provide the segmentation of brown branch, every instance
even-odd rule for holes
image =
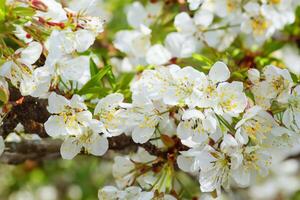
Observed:
[[[60,147],[63,141],[59,140],[56,140],[48,138],[43,139],[38,141],[31,141],[25,140],[19,143],[9,142],[5,143],[5,151],[0,158],[0,163],[10,164],[14,165],[23,163],[28,160],[40,161],[47,160],[56,159],[60,158]],[[109,150],[126,151],[136,151],[137,145],[132,141],[131,137],[122,134],[122,135],[110,138],[109,138]]]
[[[15,165],[23,163],[28,160],[40,161],[47,160],[56,159],[60,158],[60,147],[62,143],[62,140],[48,138],[44,138],[44,139],[36,141],[31,141],[25,140],[19,143],[11,142],[7,142],[5,145],[5,151],[0,158],[0,163],[11,164]],[[174,138],[176,144],[174,147],[163,150],[154,145],[150,142],[148,142],[141,144],[134,143],[131,137],[124,134],[114,137],[108,138],[109,142],[109,150],[120,151],[123,153],[132,152],[136,152],[137,148],[140,147],[144,148],[146,151],[152,155],[160,157],[164,159],[168,159],[170,155],[174,155],[174,152],[182,150],[186,150],[187,147],[181,144],[180,140],[178,138]]]

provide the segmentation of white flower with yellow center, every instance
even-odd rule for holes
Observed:
[[[151,184],[146,180],[148,174],[152,175],[152,173],[150,172],[145,174],[145,173],[140,174],[140,171],[139,171],[144,164],[150,163],[156,159],[156,156],[153,156],[148,153],[145,149],[141,148],[140,147],[135,155],[134,153],[131,157],[125,156],[116,156],[114,159],[114,163],[112,169],[112,174],[116,181],[118,187],[120,188],[124,188],[131,185],[137,180],[140,185],[144,185],[143,183],[148,182],[146,183]]]
[[[296,6],[293,5],[293,0],[260,0],[263,2],[262,9],[265,14],[266,17],[271,21],[276,28],[276,29],[280,29],[284,28],[284,26],[288,24],[292,24],[295,20],[295,10]]]
[[[253,2],[249,2],[244,6],[244,10],[246,11],[244,14],[244,19],[241,25],[241,31],[247,34],[252,34],[253,38],[258,42],[261,42],[273,35],[276,29],[275,28],[272,21],[266,17],[266,14],[262,8],[259,3]]]
[[[161,66],[162,67],[157,67],[153,70],[144,70],[140,78],[136,81],[132,83],[131,88],[133,99],[138,98],[138,96],[142,96],[147,99],[152,100],[158,100],[163,99],[164,96],[170,84],[174,82],[172,75],[170,72],[172,70],[178,69],[178,65],[172,65],[167,67]]]
[[[177,134],[180,139],[185,140],[191,138],[191,140],[199,144],[202,144],[208,140],[208,135],[215,132],[217,128],[217,121],[213,115],[209,112],[205,112],[204,114],[200,111],[198,110],[193,109],[189,110],[185,110],[182,116],[182,120],[178,125],[177,130]]]
[[[126,9],[127,20],[129,25],[134,28],[137,29],[142,25],[149,26],[155,21],[162,12],[163,4],[160,2],[150,3],[150,2],[145,6],[143,6],[140,2],[136,1],[135,2],[128,6]]]
[[[199,100],[199,96],[201,96],[202,85],[205,78],[205,74],[191,67],[186,67],[182,68],[176,67],[170,68],[170,72],[173,78],[173,82],[169,84],[169,85],[163,99],[164,103],[168,105],[177,105],[182,106],[187,105],[191,108],[195,107],[197,104]]]
[[[216,113],[221,115],[225,113],[229,114],[231,116],[237,116],[238,114],[243,112],[247,105],[247,98],[244,92],[243,91],[243,83],[234,81],[235,82],[229,83],[225,82],[218,85],[217,90],[218,95],[217,98],[218,100],[218,104],[213,108]]]
[[[231,172],[232,177],[235,181],[240,187],[246,187],[250,185],[251,181],[255,180],[256,176],[258,175],[262,176],[266,176],[268,173],[271,166],[272,157],[268,154],[266,150],[264,150],[257,146],[249,146],[251,147],[246,147],[243,152],[243,161],[241,165],[237,168],[236,169],[232,169]]]
[[[123,125],[126,127],[127,125],[132,131],[132,138],[135,143],[144,143],[146,142],[152,137],[156,130],[156,128],[160,121],[164,118],[168,117],[168,111],[166,107],[160,102],[148,102],[144,100],[137,100],[135,99],[131,108],[127,109],[125,113],[127,116],[128,123]],[[144,97],[139,97],[142,98]]]
[[[103,123],[104,129],[104,134],[109,137],[114,136],[120,135],[125,130],[121,127],[123,127],[125,122],[120,116],[121,115],[123,111],[120,107],[124,99],[123,95],[119,93],[115,93],[107,96],[101,99],[97,104],[95,108],[94,113],[96,116],[99,116],[99,120]]]
[[[83,148],[85,153],[91,154],[96,156],[100,156],[102,155],[107,151],[108,147],[108,141],[106,137],[100,136],[100,133],[102,133],[104,128],[103,129],[103,125],[100,121],[93,119],[86,124],[86,126],[82,127],[82,132],[80,135],[72,136],[67,137],[64,141],[60,149],[61,154],[63,159],[73,159]]]
[[[235,129],[237,129],[235,137],[241,144],[247,144],[250,138],[253,142],[261,144],[264,139],[266,139],[273,129],[277,124],[273,117],[268,113],[258,106],[255,106],[246,111],[244,115],[242,120],[241,120],[236,124]]]
[[[258,71],[254,83],[253,82],[254,86],[251,89],[251,90],[254,96],[256,104],[260,106],[265,109],[271,108],[270,107],[273,100],[276,100],[281,103],[287,103],[291,90],[294,85],[293,81],[289,72],[287,69],[281,69],[277,67],[271,65],[267,66],[263,69],[263,74],[265,78],[265,80],[259,82],[259,77],[258,79],[259,74]],[[251,77],[252,79],[255,77]]]
[[[218,84],[227,80],[230,78],[230,72],[228,68],[225,63],[218,61],[211,68],[208,75],[203,81],[202,86],[203,84],[202,93],[196,106],[208,108],[206,107],[212,107],[216,106],[218,102],[217,99],[217,86]]]
[[[22,79],[31,79],[34,67],[33,66],[34,63],[39,59],[43,49],[42,45],[39,43],[34,41],[30,43],[25,48],[21,48],[17,50],[16,51],[12,56],[12,60],[8,61],[1,66],[0,75],[7,78],[11,80],[12,84],[17,87],[24,83],[20,83],[25,80]]]
[[[220,0],[213,3],[215,4],[215,8],[214,9],[216,13],[215,14],[222,18],[234,17],[236,17],[241,14],[241,12],[242,0]],[[235,20],[232,18],[231,18],[231,20]]]
[[[291,94],[291,89],[294,85],[293,81],[289,72],[287,69],[281,69],[277,67],[270,65],[265,67],[263,72],[266,80],[271,86],[274,92],[274,94],[268,94],[271,96],[275,94],[276,96],[276,100],[282,103],[286,103],[288,99],[290,92]]]
[[[88,122],[92,120],[92,114],[88,110],[81,97],[77,95],[75,95],[69,100],[63,96],[55,94],[57,93],[52,92],[49,97],[48,101],[48,105],[47,110],[52,114],[49,118],[44,124],[47,134],[53,137],[57,137],[61,136],[72,135],[77,136],[82,134],[82,126],[87,126]]]

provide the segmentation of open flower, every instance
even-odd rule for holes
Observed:
[[[123,111],[120,107],[124,99],[123,95],[119,93],[115,93],[109,95],[105,97],[100,100],[99,101],[96,106],[94,112],[95,115],[99,116],[99,120],[103,123],[104,133],[107,137],[116,136],[122,134],[125,130],[123,127],[125,126],[125,122],[122,118],[121,115]]]
[[[218,97],[218,104],[214,107],[214,111],[218,114],[221,114],[226,113],[232,116],[237,116],[238,114],[243,112],[247,105],[247,98],[244,92],[243,91],[243,83],[234,81],[235,82],[229,83],[220,83],[217,88]]]
[[[52,92],[49,97],[48,102],[49,106],[48,107],[48,111],[52,114],[49,118],[45,123],[45,127],[47,134],[53,137],[63,136],[68,135],[73,135],[77,136],[82,134],[83,130],[82,131],[82,126],[86,126],[92,119],[92,114],[88,111],[86,106],[83,102],[83,100],[79,95],[75,95],[69,100],[62,96]]]
[[[30,43],[24,48],[21,48],[16,51],[13,56],[14,59],[3,64],[0,71],[0,75],[5,77],[11,80],[11,81],[14,86],[19,87],[20,83],[23,79],[30,78],[31,78],[33,69],[34,67],[32,66],[40,57],[43,48],[41,44],[37,42],[34,41]]]
[[[241,165],[236,169],[232,170],[231,171],[232,176],[236,183],[241,187],[246,187],[250,185],[251,181],[255,180],[254,179],[257,175],[266,176],[268,173],[271,164],[271,160],[272,158],[268,152],[264,150],[257,146],[253,146],[251,147],[246,147],[243,152],[243,161]]]
[[[271,104],[274,100],[276,100],[281,103],[287,103],[292,88],[294,84],[290,74],[288,70],[286,69],[281,69],[277,67],[270,65],[265,67],[263,71],[263,75],[265,76],[265,80],[259,82],[258,79],[258,73],[256,76],[256,81],[254,81],[254,85],[251,89],[252,93],[253,92],[256,103],[258,105],[265,109],[266,109],[270,108]],[[255,77],[251,77],[252,79]]]
[[[164,119],[164,118],[168,116],[168,112],[166,107],[162,106],[161,102],[145,102],[143,99],[142,101],[133,103],[132,107],[126,110],[128,124],[127,126],[131,127],[132,133],[132,138],[134,142],[139,143],[144,143],[146,142],[152,137],[156,130],[156,128],[160,121]]]
[[[168,105],[178,105],[182,106],[187,105],[191,108],[195,107],[197,104],[198,98],[200,94],[201,96],[201,92],[203,81],[205,77],[204,73],[198,71],[191,67],[178,68],[180,67],[175,65],[170,69],[170,73],[172,77],[172,81],[169,85],[163,99],[164,103]]]
[[[214,117],[211,112],[208,111],[203,114],[203,113],[197,110],[193,109],[189,110],[187,110],[183,113],[182,117],[182,121],[178,124],[177,130],[177,134],[180,139],[185,140],[189,138],[193,141],[199,144],[202,144],[208,140],[208,135],[215,132],[217,128],[217,121]]]
[[[132,27],[136,29],[137,29],[142,25],[148,26],[152,24],[155,20],[161,13],[163,4],[159,2],[153,3],[148,3],[145,8],[140,2],[136,1],[127,7],[126,11],[128,24]]]
[[[104,137],[99,134],[103,132],[103,125],[100,121],[93,119],[86,124],[86,126],[82,127],[82,133],[78,135],[72,136],[68,136],[64,141],[62,145],[60,151],[63,159],[73,159],[82,149],[83,148],[85,153],[91,154],[96,156],[100,156],[102,155],[107,151],[108,147],[108,140]]]
[[[249,138],[251,138],[253,142],[258,142],[260,145],[264,139],[266,139],[273,129],[277,124],[273,117],[268,113],[261,108],[257,106],[255,106],[247,110],[247,111],[244,115],[242,120],[241,120],[237,123],[235,128],[237,129],[236,135],[235,136],[238,141],[243,144],[247,144],[249,140]]]

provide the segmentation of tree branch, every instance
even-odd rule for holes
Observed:
[[[7,142],[5,145],[5,151],[0,158],[0,163],[10,164],[14,165],[23,163],[27,160],[31,160],[38,161],[56,159],[60,158],[60,147],[62,143],[62,140],[47,138],[43,138],[45,139],[33,141],[25,140],[19,143],[13,142]],[[132,141],[131,137],[122,134],[122,135],[110,138],[108,138],[109,142],[109,150],[126,151],[136,151],[137,145]]]
[[[43,138],[45,139],[33,141],[25,140],[19,143],[13,142],[7,142],[5,145],[5,151],[0,158],[0,163],[10,164],[14,165],[23,163],[28,160],[40,161],[47,160],[56,159],[60,158],[60,147],[62,143],[62,140],[47,138]],[[168,159],[168,156],[174,154],[175,151],[185,150],[188,148],[182,144],[178,138],[173,138],[176,143],[174,147],[163,150],[159,148],[154,145],[149,141],[143,144],[134,143],[131,137],[124,134],[114,137],[108,138],[109,144],[109,150],[120,151],[127,153],[128,152],[136,152],[139,146],[140,147],[144,148],[149,154],[160,157],[164,159]]]

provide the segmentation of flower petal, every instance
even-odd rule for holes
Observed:
[[[60,151],[62,158],[65,159],[71,160],[72,159],[81,151],[82,145],[83,144],[79,144],[75,137],[70,137],[66,139],[61,146]]]
[[[210,80],[211,80],[215,83],[222,82],[228,80],[230,76],[230,72],[226,64],[222,62],[218,61],[212,67],[209,72],[209,76]]]

